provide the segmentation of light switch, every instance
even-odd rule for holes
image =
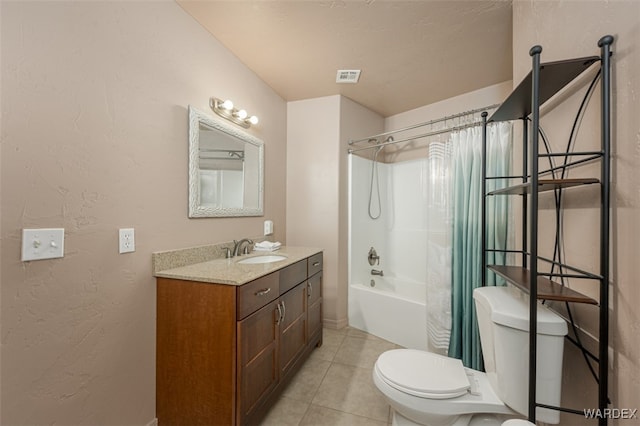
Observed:
[[[44,228],[42,229],[23,229],[22,242],[22,254],[21,261],[39,260],[57,258],[62,258],[64,255],[64,228]]]

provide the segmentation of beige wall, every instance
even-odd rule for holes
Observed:
[[[288,103],[287,132],[287,244],[317,247],[324,249],[323,306],[323,316],[327,327],[339,328],[347,325],[347,141],[351,138],[357,138],[382,131],[383,121],[382,117],[346,98],[339,96],[331,96]]]
[[[439,119],[446,117],[500,103],[508,96],[512,89],[512,84],[510,80],[447,99],[386,118],[385,123],[385,132],[409,127],[417,124]],[[391,146],[385,149],[385,162],[397,162],[417,158],[421,158],[428,155],[428,145],[424,138],[415,143],[411,142]],[[452,119],[446,122],[442,122],[404,132],[395,135],[396,140],[443,129],[446,124],[446,128],[466,124],[465,120],[479,121],[481,119],[480,113],[470,116]],[[432,136],[428,141],[441,139],[446,140],[450,135],[446,133],[441,136]]]
[[[155,418],[155,283],[151,273],[151,252],[226,241],[239,237],[261,235],[263,219],[275,221],[275,239],[285,240],[285,209],[286,103],[174,3],[164,2],[1,2],[2,116],[0,233],[2,376],[2,424],[144,425]],[[249,131],[266,142],[265,217],[249,218],[187,219],[187,105],[191,104],[206,112],[210,95],[230,99],[260,117],[260,124]],[[20,261],[21,229],[31,227],[65,227],[65,258],[24,263]],[[118,255],[117,237],[120,226],[136,228],[136,253]]]
[[[337,249],[339,204],[337,199],[339,188],[339,114],[340,96],[326,97],[287,103],[287,155],[286,162],[287,178],[286,187],[287,199],[286,204],[287,226],[286,231],[288,244],[318,247],[324,249],[323,282],[323,316],[326,324],[335,327],[340,325],[337,307],[338,299],[338,254]]]
[[[640,3],[635,1],[593,2],[570,2],[560,1],[528,2],[520,1],[513,4],[513,30],[514,86],[530,71],[531,61],[528,51],[535,44],[543,45],[542,62],[600,54],[596,42],[606,33],[617,37],[613,49],[613,140],[612,247],[611,326],[610,395],[613,408],[640,408],[639,386],[640,380],[640,317],[638,309],[640,298],[636,267],[640,245],[640,177],[637,173],[640,169],[640,102],[636,94],[640,92]],[[599,204],[598,188],[567,191],[564,218],[567,262],[591,270],[597,268],[599,256],[598,224]],[[563,405],[579,409],[596,407],[597,385],[587,370],[581,355],[569,343],[566,347]],[[555,108],[545,108],[541,123],[555,149],[564,149],[577,108],[584,91],[561,97],[563,102],[554,102]],[[587,149],[599,147],[599,92],[595,93],[580,129],[578,146]],[[542,199],[541,226],[548,231],[541,246],[549,255],[552,245],[553,211],[551,201]],[[576,306],[577,323],[590,334],[597,336],[597,309],[583,306]],[[561,425],[584,425],[585,419],[579,416],[562,414]],[[573,170],[569,177],[579,177],[583,174],[598,173],[598,168],[590,167]],[[579,287],[582,291],[598,294],[593,284],[572,282],[570,286]],[[582,334],[591,350],[596,350],[596,344],[588,334]],[[637,421],[621,420],[619,425],[637,424]]]

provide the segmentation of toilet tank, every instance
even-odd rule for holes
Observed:
[[[501,400],[514,410],[524,415],[528,415],[529,317],[529,296],[514,287],[491,286],[474,289],[474,295],[485,368],[492,387]],[[538,303],[537,320],[537,382],[536,386],[537,402],[554,406],[560,406],[564,337],[567,333],[567,324],[561,317],[542,304]],[[536,419],[546,423],[555,424],[559,423],[560,411],[536,408]]]

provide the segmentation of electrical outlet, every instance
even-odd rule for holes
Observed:
[[[135,251],[135,234],[133,228],[124,228],[119,230],[119,252],[120,254],[124,253],[133,252]]]
[[[265,220],[264,223],[264,234],[265,236],[272,235],[273,233],[273,221],[269,220]]]

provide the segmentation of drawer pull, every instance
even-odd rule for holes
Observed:
[[[315,267],[316,267],[320,265],[320,262],[315,262],[311,265]]]
[[[263,296],[267,294],[271,291],[271,288],[267,288],[256,292],[255,295],[256,296]]]

